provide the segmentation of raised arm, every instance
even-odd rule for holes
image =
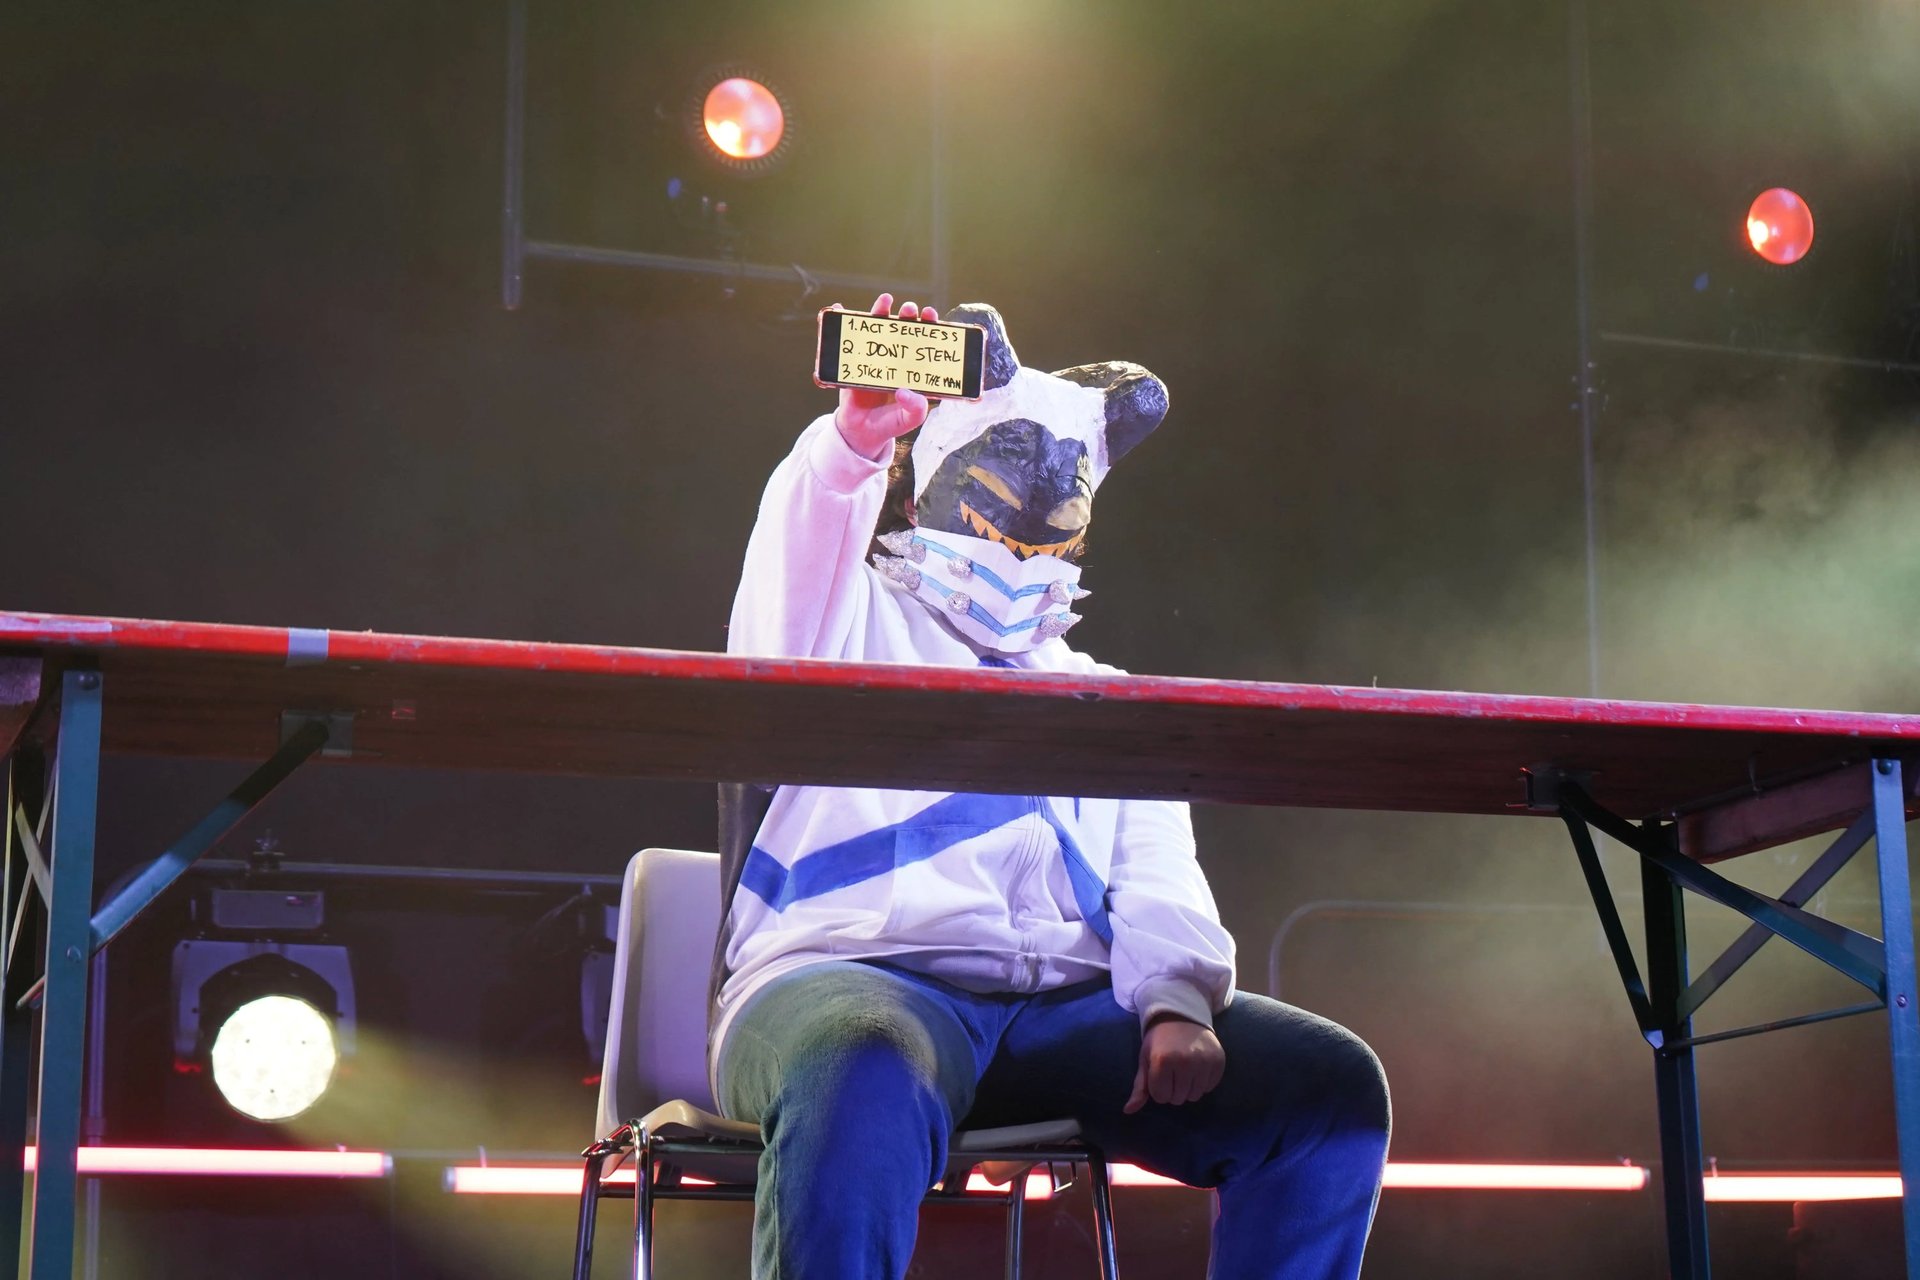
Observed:
[[[842,389],[836,412],[812,422],[768,481],[750,539],[729,626],[728,652],[772,656],[847,658],[850,638],[872,587],[861,567],[884,500],[893,440],[916,429],[926,419],[927,399],[916,393]],[[937,314],[908,302],[899,309],[901,318],[936,320]],[[882,294],[874,303],[873,314],[891,314],[892,295]]]

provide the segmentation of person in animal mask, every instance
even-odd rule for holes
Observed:
[[[1390,1124],[1385,1081],[1376,1058],[1355,1035],[1320,1017],[1234,988],[1234,950],[1197,861],[1187,806],[1169,802],[782,785],[722,789],[724,917],[716,954],[711,1069],[722,1110],[761,1127],[766,1144],[755,1212],[754,1275],[762,1280],[900,1280],[909,1265],[922,1193],[943,1174],[951,1131],[1072,1116],[1109,1156],[1218,1192],[1212,1275],[1326,1280],[1357,1275],[1377,1196]],[[935,404],[912,392],[841,391],[837,411],[812,422],[766,485],[729,624],[730,653],[1117,674],[1067,645],[1094,496],[1110,469],[1158,428],[1169,408],[1164,385],[1140,365],[1104,362],[1050,373],[1020,366],[997,311],[973,304],[948,313],[989,331],[983,397]],[[939,319],[907,302],[902,318]]]

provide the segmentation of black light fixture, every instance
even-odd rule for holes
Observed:
[[[325,902],[322,892],[215,887],[195,909],[205,920],[200,935],[177,943],[172,956],[175,1061],[182,1070],[208,1072],[222,1097],[236,1112],[258,1121],[282,1122],[307,1112],[326,1093],[340,1061],[354,1049],[355,1000],[348,948],[324,940]]]
[[[726,170],[738,174],[763,174],[785,162],[793,152],[794,117],[786,97],[755,69],[731,64],[715,68],[695,80],[686,111],[688,132],[696,148]]]
[[[741,232],[736,206],[757,206],[748,189],[754,181],[785,166],[795,153],[794,117],[787,98],[759,69],[738,63],[725,63],[710,67],[691,79],[678,121],[692,162],[668,178],[665,187],[668,206],[678,227],[697,234],[699,243],[731,262],[739,253]]]
[[[883,6],[862,19],[862,42],[837,39],[805,5],[773,8],[726,0],[665,20],[648,6],[540,6],[509,0],[502,217],[502,304],[518,308],[529,259],[719,277],[717,296],[730,299],[747,281],[800,289],[803,299],[829,286],[854,297],[888,290],[922,298],[946,293],[942,50],[913,7]],[[900,70],[898,86],[876,92],[865,50],[870,43],[890,49]],[[892,176],[889,200],[866,199],[862,182],[882,164]],[[563,240],[530,235],[529,222],[575,230]],[[793,311],[810,322],[816,305]]]
[[[614,963],[619,925],[619,909],[617,905],[589,899],[583,912],[581,927],[580,996],[581,1022],[589,1070],[597,1071],[604,1058],[613,992]]]

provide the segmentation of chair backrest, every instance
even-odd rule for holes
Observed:
[[[708,993],[709,961],[720,922],[720,858],[715,854],[649,847],[635,855],[628,865],[621,897],[610,1008],[600,1090],[597,1138],[667,1101],[683,1100],[714,1111],[707,1070]]]

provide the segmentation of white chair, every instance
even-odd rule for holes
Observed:
[[[633,1278],[652,1280],[653,1210],[656,1199],[751,1200],[762,1143],[758,1127],[715,1115],[706,1071],[708,963],[720,923],[720,860],[716,854],[648,848],[631,859],[623,886],[596,1133],[603,1136],[587,1149],[573,1274],[576,1280],[589,1280],[597,1207],[602,1198],[635,1199]],[[960,1200],[970,1171],[991,1162],[995,1182],[1011,1174],[1006,1195],[986,1201],[1005,1207],[1007,1229],[1006,1277],[1018,1280],[1026,1176],[1037,1166],[1090,1169],[1101,1280],[1116,1280],[1109,1176],[1102,1152],[1079,1140],[1079,1123],[1070,1120],[954,1133],[947,1175],[930,1197]],[[608,1181],[610,1175],[631,1157],[636,1173],[632,1183]]]

